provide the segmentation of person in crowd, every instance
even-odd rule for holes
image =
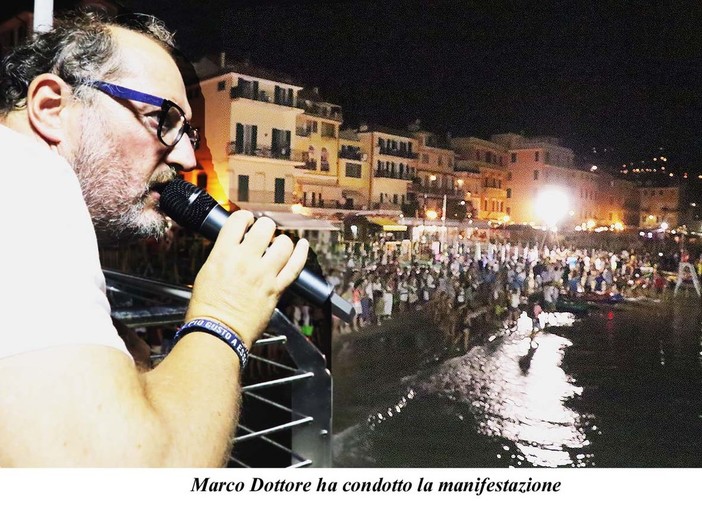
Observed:
[[[0,466],[220,466],[227,462],[239,410],[240,389],[239,374],[248,350],[266,326],[281,295],[304,267],[308,246],[304,239],[295,244],[286,236],[274,237],[275,223],[264,217],[255,222],[250,212],[240,210],[229,217],[196,279],[184,326],[171,353],[152,370],[140,372],[112,322],[98,252],[98,240],[162,236],[168,223],[158,207],[158,188],[184,170],[194,169],[198,133],[190,124],[191,110],[174,52],[173,39],[161,22],[150,17],[110,20],[95,14],[74,14],[55,21],[53,30],[37,34],[6,57],[0,71],[0,159],[2,170],[20,172],[32,186],[26,197],[42,209],[27,209],[27,199],[21,194],[9,195],[0,205],[3,234],[13,245],[2,252],[0,263],[9,274],[3,284],[3,334],[0,344],[0,440]],[[16,213],[23,213],[23,223],[16,223]]]

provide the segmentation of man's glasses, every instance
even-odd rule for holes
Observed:
[[[194,149],[199,148],[200,138],[199,130],[191,126],[186,119],[183,109],[172,101],[137,91],[132,89],[102,81],[95,80],[86,84],[115,98],[140,102],[155,106],[159,106],[161,110],[158,116],[158,127],[157,134],[159,139],[166,147],[173,148],[186,132]]]

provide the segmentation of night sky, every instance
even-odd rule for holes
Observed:
[[[564,144],[584,155],[592,148],[607,149],[613,165],[646,158],[659,146],[667,148],[671,168],[698,174],[702,167],[702,3],[696,0],[636,1],[418,1],[228,1],[142,0],[123,3],[160,16],[174,29],[183,52],[192,59],[224,49],[233,60],[247,58],[255,65],[288,73],[301,85],[318,86],[324,99],[342,106],[346,126],[354,127],[363,121],[401,128],[418,118],[425,129],[457,136],[489,137],[493,133],[510,131],[561,137]]]

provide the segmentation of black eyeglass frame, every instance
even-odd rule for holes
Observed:
[[[170,100],[155,96],[122,86],[98,80],[94,80],[87,83],[87,85],[116,98],[140,102],[159,107],[161,110],[159,115],[157,136],[160,142],[169,148],[175,147],[186,132],[194,149],[198,149],[200,142],[200,134],[198,129],[194,127],[187,121],[184,110],[178,105]],[[163,132],[166,120],[166,115],[172,107],[179,113],[182,123],[175,138],[173,143],[169,144],[163,139]]]

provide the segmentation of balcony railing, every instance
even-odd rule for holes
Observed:
[[[465,194],[463,190],[458,188],[443,187],[437,186],[419,184],[413,183],[411,186],[411,191],[418,193],[441,195],[462,196]]]
[[[304,100],[298,100],[296,107],[304,109],[305,113],[323,118],[339,121],[343,120],[342,119],[341,107],[330,107],[318,105]]]
[[[379,178],[384,178],[397,179],[406,181],[410,181],[414,179],[414,174],[405,173],[401,175],[397,172],[393,173],[385,170],[376,170],[374,173],[374,177]]]
[[[330,166],[328,161],[322,161],[320,165],[320,167],[321,171],[326,172],[327,172],[330,170]]]
[[[230,99],[246,99],[258,101],[266,103],[271,103],[284,106],[292,107],[294,106],[292,98],[272,98],[268,92],[264,91],[259,91],[255,92],[249,88],[232,87],[230,91]]]
[[[227,466],[231,468],[250,467],[330,467],[332,463],[331,440],[331,401],[332,381],[325,357],[280,311],[276,310],[263,337],[255,342],[251,350],[251,361],[242,374],[242,411]],[[113,306],[113,316],[131,328],[150,327],[161,328],[164,335],[173,333],[176,327],[182,323],[186,305],[191,295],[190,288],[137,277],[110,270],[105,270],[108,294],[113,301],[121,299],[127,307]],[[165,358],[164,353],[150,355],[155,365]]]
[[[228,155],[242,155],[274,159],[293,161],[304,161],[303,151],[294,150],[287,147],[277,148],[266,146],[258,146],[254,149],[249,145],[239,145],[235,142],[230,142],[227,146]]]
[[[306,137],[311,136],[309,135],[313,132],[308,128],[304,127],[296,127],[295,133],[297,136]]]
[[[407,150],[397,149],[385,147],[379,147],[379,153],[383,155],[388,155],[396,157],[400,157],[410,159],[418,159],[418,153],[411,152]]]
[[[351,160],[362,161],[362,154],[359,149],[359,151],[355,151],[343,149],[339,152],[339,157],[345,159]]]

